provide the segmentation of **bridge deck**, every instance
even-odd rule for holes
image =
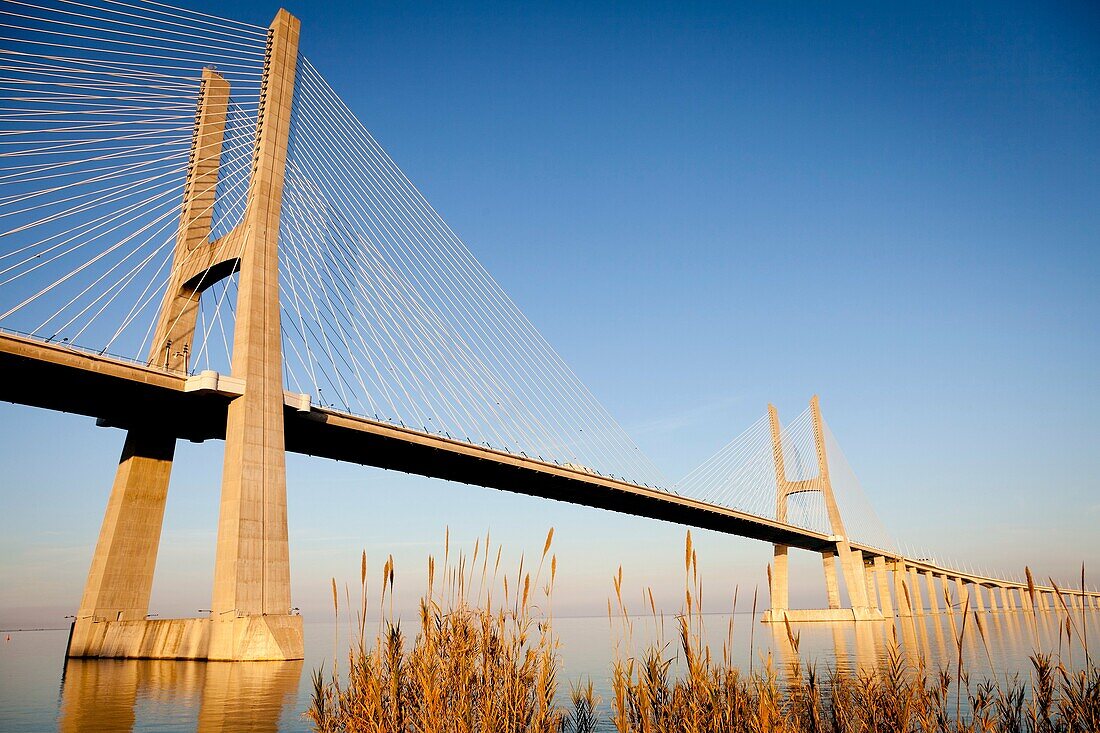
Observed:
[[[305,411],[288,405],[285,419],[286,450],[574,503],[820,551],[829,550],[836,545],[825,535],[657,490],[563,466],[315,406]],[[107,425],[124,428],[143,426],[151,415],[172,415],[169,425],[177,431],[177,437],[195,441],[224,438],[226,409],[233,391],[204,390],[188,391],[186,375],[7,333],[0,333],[0,400],[94,417]]]
[[[410,473],[594,507],[737,535],[818,552],[835,550],[835,542],[826,535],[711,504],[575,469],[312,405],[307,408],[297,396],[288,394],[285,418],[286,449],[293,452]],[[241,384],[224,377],[213,388],[188,382],[188,376],[72,347],[0,331],[0,400],[97,418],[102,424],[122,428],[147,426],[150,415],[170,415],[178,438],[199,441],[224,438],[227,405],[241,390]],[[1025,583],[962,572],[888,551],[852,543],[869,557],[882,556],[928,572],[962,578],[980,585],[1026,589]],[[1037,585],[1036,590],[1051,591],[1049,586]]]

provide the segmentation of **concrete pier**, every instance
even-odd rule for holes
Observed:
[[[257,661],[301,659],[304,654],[301,616],[292,615],[286,502],[281,329],[280,325],[278,235],[298,46],[299,21],[282,9],[271,24],[262,81],[254,156],[244,218],[230,234],[212,243],[209,238],[214,194],[229,97],[229,84],[213,70],[204,70],[172,271],[151,346],[150,363],[172,372],[187,372],[201,293],[212,284],[239,271],[231,375],[243,382],[243,394],[229,402],[225,430],[225,451],[211,616],[207,618],[150,620],[146,618],[174,449],[175,433],[154,423],[129,429],[68,651],[72,657],[126,657]]]
[[[941,587],[946,607],[946,612],[951,613],[956,602],[955,598],[956,594],[952,593],[952,590],[949,577],[946,575],[940,575]]]
[[[886,618],[894,618],[894,606],[892,602],[889,584],[888,574],[885,557],[877,554],[873,559],[873,570],[877,583],[880,602],[880,610]]]
[[[764,622],[796,621],[825,621],[842,619],[865,620],[883,618],[882,611],[871,599],[874,595],[872,581],[865,569],[866,562],[862,550],[852,547],[848,540],[841,514],[832,491],[819,400],[815,394],[810,405],[818,473],[811,479],[793,480],[788,478],[779,418],[774,404],[768,407],[776,485],[776,519],[786,523],[788,498],[799,493],[820,493],[823,498],[836,549],[821,552],[822,567],[825,583],[827,609],[794,610],[789,608],[789,571],[786,546],[775,544],[770,585],[772,606],[764,616]],[[843,606],[837,572],[839,563],[848,597],[848,607]]]
[[[955,582],[958,594],[958,603],[960,612],[966,611],[970,610],[969,599],[969,592],[963,577],[956,577]]]
[[[934,575],[929,571],[924,572],[929,600],[929,609],[932,614],[940,614],[940,604],[937,596],[937,592]]]
[[[985,612],[985,607],[982,595],[982,586],[977,583],[971,583],[968,589],[972,609],[984,614]]]
[[[911,597],[913,616],[923,616],[925,607],[923,596],[921,590],[920,576],[915,566],[909,567],[909,585]]]
[[[894,576],[895,596],[897,604],[899,617],[908,618],[913,616],[912,603],[911,596],[906,579],[907,574],[903,563],[898,562],[894,564],[893,572]]]

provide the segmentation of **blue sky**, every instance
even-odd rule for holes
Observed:
[[[1100,9],[1087,3],[884,6],[880,4],[452,4],[290,3],[303,22],[302,50],[564,358],[669,477],[680,477],[756,419],[770,400],[790,419],[818,392],[828,419],[882,519],[900,541],[992,567],[1071,577],[1082,561],[1100,570],[1100,379]],[[601,613],[618,564],[637,588],[649,583],[672,611],[677,605],[683,528],[488,490],[293,457],[288,476],[295,602],[315,617],[323,615],[329,577],[354,581],[363,547],[376,567],[393,551],[406,602],[418,590],[426,553],[440,549],[445,524],[463,544],[491,529],[513,554],[538,552],[548,526],[556,526],[561,613]],[[80,418],[0,405],[0,623],[53,622],[76,607],[123,436]],[[191,613],[208,605],[222,446],[183,444],[173,477],[153,605],[162,615]],[[769,546],[700,531],[696,538],[714,610],[726,610],[733,587],[763,586]],[[810,604],[822,595],[818,560],[807,555],[796,562],[792,601]],[[264,3],[193,3],[192,7],[265,25],[276,9]]]

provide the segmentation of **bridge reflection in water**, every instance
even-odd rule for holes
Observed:
[[[769,624],[770,654],[781,679],[790,679],[791,673],[812,665],[820,672],[834,668],[846,674],[870,673],[883,668],[894,654],[899,655],[903,664],[911,668],[922,667],[932,675],[939,669],[956,668],[961,650],[963,666],[975,680],[1012,677],[1019,673],[1022,680],[1028,680],[1030,655],[1037,651],[1059,653],[1067,668],[1078,668],[1085,657],[1080,637],[1068,640],[1059,624],[1066,622],[1063,614],[1011,612],[969,613],[964,629],[962,613],[931,613],[876,622],[839,622],[793,625],[790,634],[784,624]],[[1095,638],[1100,632],[1100,614],[1086,610],[1073,616],[1076,628]],[[977,627],[976,616],[981,618],[982,630]],[[769,650],[760,649],[756,654],[765,655]]]
[[[60,702],[57,695],[60,667],[56,662],[66,641],[64,633],[18,634],[0,659],[0,677],[13,683],[0,686],[0,729],[58,729],[62,731],[281,731],[292,733],[309,731],[309,723],[301,718],[309,698],[309,669],[331,668],[332,654],[345,652],[346,637],[330,647],[336,630],[331,623],[307,624],[307,646],[315,651],[305,662],[200,662],[145,660],[69,659],[60,683]],[[791,631],[800,638],[797,656],[783,624],[758,625],[744,612],[734,617],[732,663],[743,672],[760,670],[769,654],[779,679],[786,680],[796,659],[822,675],[835,668],[847,674],[884,668],[896,644],[904,665],[914,665],[921,658],[930,674],[957,663],[960,632],[964,664],[974,682],[989,678],[1030,680],[1028,655],[1036,649],[1059,653],[1067,668],[1079,668],[1084,660],[1080,635],[1075,631],[1071,642],[1059,637],[1059,622],[1064,623],[1065,613],[1002,611],[980,613],[989,647],[988,655],[971,613],[964,631],[961,612],[951,614],[926,612],[918,616],[879,621],[794,624]],[[563,669],[559,675],[559,695],[568,696],[568,682],[590,678],[605,702],[613,699],[609,675],[615,645],[606,617],[555,618],[555,631],[560,635]],[[704,615],[703,628],[713,651],[721,648],[728,632],[730,616],[720,613]],[[1073,625],[1092,639],[1100,638],[1100,612],[1075,612]],[[677,655],[676,628],[672,617],[666,617],[662,639],[672,642],[665,656]],[[631,654],[650,641],[649,634],[635,634]],[[682,654],[669,672],[682,673]]]
[[[302,712],[295,708],[303,667],[303,661],[271,662],[196,662],[190,661],[69,659],[66,665],[62,685],[58,730],[64,733],[93,730],[132,731],[141,716],[139,712],[149,702],[170,706],[179,711],[197,711],[197,718],[181,727],[205,732],[234,731],[245,733],[277,731],[285,711],[296,717]]]

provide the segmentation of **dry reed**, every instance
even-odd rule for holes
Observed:
[[[549,555],[549,578],[540,586],[554,531],[550,530],[534,578],[522,568],[497,584],[501,549],[490,572],[490,539],[476,545],[470,564],[461,554],[452,567],[448,540],[438,589],[434,558],[429,558],[427,591],[420,603],[419,628],[410,644],[393,615],[394,562],[386,560],[378,609],[381,620],[372,642],[366,637],[367,589],[365,555],[361,575],[362,596],[354,617],[356,636],[344,674],[315,672],[312,706],[305,712],[317,731],[332,732],[585,733],[602,729],[630,733],[845,733],[891,731],[910,733],[1084,733],[1100,731],[1100,671],[1091,662],[1082,619],[1074,619],[1060,589],[1059,645],[1076,637],[1085,649],[1086,668],[1074,671],[1036,647],[1027,684],[1016,677],[998,682],[982,616],[962,603],[962,624],[951,626],[955,668],[930,671],[921,655],[903,655],[895,637],[885,660],[870,669],[850,673],[832,669],[823,674],[799,658],[800,635],[788,622],[782,627],[792,656],[782,674],[768,652],[760,669],[743,674],[732,662],[734,623],[729,623],[719,660],[714,658],[704,636],[701,580],[689,532],[685,549],[684,607],[675,619],[676,643],[667,645],[661,638],[663,622],[649,589],[642,595],[652,620],[653,634],[634,655],[635,621],[624,603],[622,568],[612,579],[614,594],[607,604],[615,651],[610,670],[611,699],[604,709],[590,682],[571,684],[566,706],[557,706],[557,683],[560,661],[550,608],[557,565]],[[993,680],[974,683],[964,664],[963,643],[976,632],[981,641]],[[476,593],[472,593],[479,554],[482,559]],[[1028,570],[1029,591],[1034,600],[1034,585]]]

